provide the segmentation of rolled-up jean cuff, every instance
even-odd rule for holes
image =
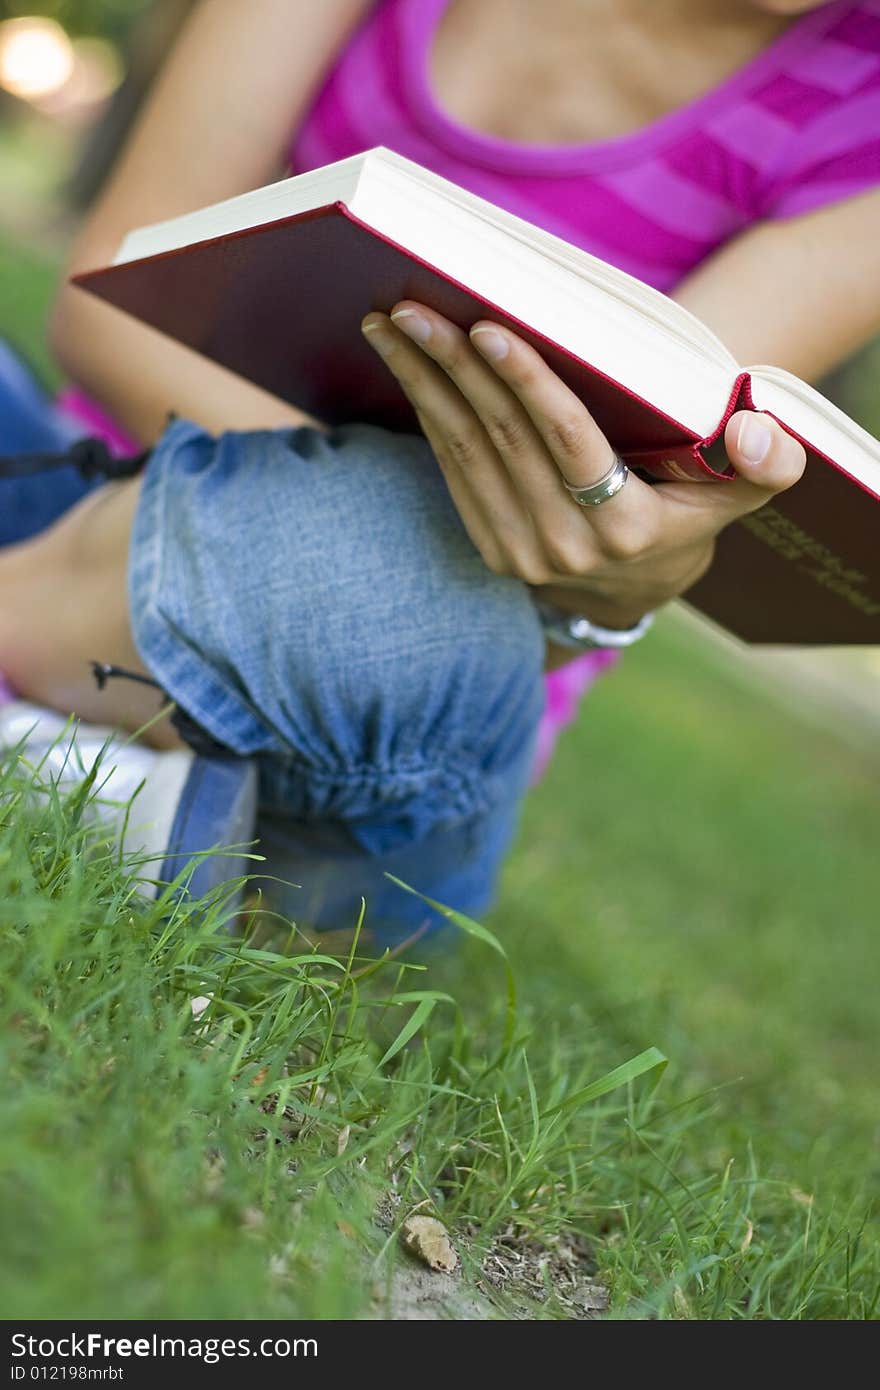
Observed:
[[[393,946],[412,936],[434,935],[439,929],[454,930],[451,920],[424,899],[429,899],[479,920],[494,903],[498,876],[516,830],[522,789],[511,784],[508,797],[479,816],[452,827],[432,832],[425,840],[387,853],[366,855],[354,845],[344,826],[321,825],[316,827],[264,812],[259,821],[260,852],[267,858],[267,894],[275,908],[298,923],[320,930],[353,929],[363,910],[365,930],[378,946]],[[260,887],[260,866],[255,866],[254,887]],[[412,893],[393,882],[393,878],[408,886]]]
[[[176,421],[158,443],[145,472],[130,545],[129,600],[133,636],[146,666],[174,700],[222,745],[259,759],[264,803],[274,819],[308,828],[309,856],[321,858],[321,832],[326,831],[326,862],[334,862],[340,826],[355,855],[379,861],[423,847],[427,866],[436,837],[471,834],[471,866],[448,905],[466,910],[487,899],[489,845],[508,837],[528,776],[543,702],[543,641],[539,621],[524,585],[489,572],[466,535],[425,440],[357,425],[328,434],[309,429],[228,434],[215,440],[187,421]],[[438,897],[456,878],[450,865],[440,884],[421,872],[422,890]],[[481,825],[486,848],[484,868],[477,867]]]

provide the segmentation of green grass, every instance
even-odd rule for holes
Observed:
[[[612,1293],[611,1317],[874,1318],[880,1280],[877,1226],[878,866],[875,837],[879,748],[866,741],[860,752],[765,698],[691,634],[665,621],[591,696],[544,783],[532,794],[491,927],[504,944],[520,992],[511,1036],[505,960],[477,940],[425,970],[388,963],[369,979],[309,951],[295,938],[262,953],[227,938],[224,898],[188,907],[146,906],[113,853],[84,823],[81,804],[26,795],[29,774],[6,767],[0,833],[0,943],[4,1056],[0,1065],[0,1145],[7,1316],[360,1316],[383,1307],[372,1298],[397,1256],[394,1234],[370,1220],[378,1197],[395,1191],[399,1216],[423,1200],[452,1226],[472,1284],[482,1250],[499,1238],[552,1242],[560,1231],[581,1233]],[[41,312],[51,292],[51,269],[0,239],[1,327],[39,358]],[[577,1100],[586,1085],[654,1045],[671,1059],[658,1089],[646,1077],[596,1100]],[[419,1004],[404,996],[422,993],[422,1022],[406,1045],[382,1062]],[[189,999],[212,993],[211,1011],[194,1021]],[[562,1315],[552,1300],[532,1314]]]
[[[44,254],[29,249],[7,235],[0,228],[0,335],[8,340],[25,355],[47,383],[58,383],[59,374],[46,345],[45,323],[57,283],[59,265]]]
[[[440,1215],[456,1235],[470,1286],[495,1239],[552,1246],[559,1234],[581,1234],[612,1293],[612,1317],[873,1317],[880,1283],[876,1230],[869,1228],[871,1019],[846,1012],[847,980],[810,1029],[800,1027],[800,982],[767,981],[772,998],[750,998],[767,959],[749,972],[730,971],[731,949],[699,942],[706,909],[669,855],[647,855],[639,875],[601,877],[567,859],[586,838],[600,861],[616,849],[599,831],[615,818],[610,777],[594,787],[595,823],[566,821],[564,777],[551,780],[532,802],[523,838],[495,924],[507,943],[513,978],[530,982],[512,1007],[506,960],[478,939],[428,967],[328,958],[276,924],[272,946],[229,936],[230,903],[225,891],[202,903],[145,902],[136,887],[149,865],[125,865],[88,816],[86,794],[64,796],[13,757],[0,780],[0,1039],[0,1190],[5,1257],[0,1290],[8,1317],[352,1317],[382,1314],[382,1291],[398,1258],[395,1230],[381,1231],[370,1218],[379,1199],[394,1194],[397,1225],[413,1207]],[[611,735],[621,696],[596,699],[594,737]],[[554,1299],[532,1306],[501,1291],[496,1310],[562,1316]],[[658,731],[642,720],[632,751],[649,757]],[[656,1061],[655,1039],[673,1058],[667,1074],[634,1075]],[[716,795],[744,776],[717,761]],[[714,979],[726,971],[725,1009],[710,1006]],[[737,889],[726,884],[724,914],[737,929]],[[841,945],[819,972],[827,985],[847,953]],[[768,1014],[769,1043],[787,1048],[768,1060],[760,1021]],[[726,836],[734,853],[751,828],[746,823]],[[710,748],[692,728],[704,774]],[[664,661],[655,651],[654,688],[661,690]],[[666,651],[666,673],[680,669],[673,643]],[[195,997],[211,997],[207,1011],[193,1017]],[[705,687],[724,714],[725,694]]]
[[[682,1261],[711,1242],[708,1214],[725,1178],[749,1192],[757,1256],[751,1278],[787,1259],[770,1302],[753,1307],[778,1316],[848,1316],[876,1296],[877,1225],[875,1207],[860,1246],[873,1249],[874,1272],[857,1280],[861,1304],[845,1303],[846,1259],[824,1258],[809,1297],[799,1279],[810,1258],[796,1247],[808,1222],[820,1225],[843,1257],[875,1200],[878,1184],[876,1063],[880,1026],[873,984],[880,975],[876,809],[880,747],[866,745],[861,756],[771,704],[745,682],[739,685],[694,636],[670,623],[592,694],[578,726],[569,732],[549,777],[530,799],[519,847],[508,869],[503,906],[494,923],[549,1019],[573,1000],[606,1045],[658,1045],[673,1059],[663,1089],[666,1100],[717,1087],[708,1112],[697,1123],[690,1112],[672,1164],[666,1151],[650,1175],[658,1190],[641,1215],[643,1242],[628,1235],[604,1250],[617,1290],[649,1298],[677,1240]],[[635,1208],[630,1171],[617,1155],[607,1169],[608,1193]],[[692,1287],[686,1294],[695,1316],[718,1316],[717,1307]],[[680,1181],[706,1195],[686,1197]]]
[[[498,998],[473,1030],[450,995],[430,987],[424,967],[324,956],[286,930],[279,950],[229,935],[230,891],[193,904],[168,889],[152,904],[137,891],[150,865],[126,865],[89,813],[92,786],[64,795],[40,771],[9,757],[0,780],[3,823],[0,839],[0,1175],[5,1257],[0,1292],[6,1317],[356,1316],[376,1308],[373,1284],[391,1272],[398,1243],[370,1220],[378,1200],[394,1195],[399,1223],[413,1207],[440,1211],[456,1232],[468,1231],[466,1280],[494,1236],[515,1222],[521,1237],[553,1238],[575,1203],[592,1205],[590,1170],[598,1133],[619,1133],[622,1114],[648,1115],[651,1094],[636,1079],[663,1061],[652,1053],[598,1079],[584,1050],[552,1044],[528,1056],[528,1026],[507,988],[500,950],[484,966],[484,978]],[[629,1100],[597,1107],[592,1101],[622,1088]]]

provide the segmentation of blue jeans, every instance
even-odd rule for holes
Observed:
[[[212,438],[194,425],[179,420],[166,431],[147,465],[129,551],[129,611],[138,652],[162,686],[218,742],[260,763],[261,835],[270,873],[299,885],[281,894],[288,915],[318,927],[351,926],[365,897],[368,923],[387,942],[442,919],[384,878],[390,871],[425,894],[473,916],[486,910],[528,780],[543,697],[544,638],[526,588],[489,572],[468,539],[425,440],[359,425],[327,434],[314,430],[248,432]]]
[[[45,392],[13,351],[0,338],[0,455],[64,451],[80,432],[74,423],[55,410]],[[0,546],[29,538],[43,530],[96,485],[85,481],[73,465],[66,465],[28,483],[16,478],[0,478]]]
[[[543,637],[525,586],[489,573],[465,533],[425,440],[358,425],[326,434],[312,430],[229,433],[215,440],[191,423],[179,420],[166,431],[147,464],[129,555],[129,606],[133,633],[144,662],[171,697],[222,745],[258,762],[261,788],[260,849],[268,858],[266,898],[296,920],[320,928],[353,925],[364,897],[367,924],[384,944],[444,920],[384,877],[391,872],[421,892],[471,916],[487,910],[530,775],[537,727],[543,705]],[[45,478],[18,480],[19,514],[60,514],[66,506]],[[0,454],[9,418],[0,409]]]
[[[543,636],[534,607],[522,583],[490,574],[464,531],[426,441],[366,426],[225,434],[216,440],[188,421],[177,421],[164,434],[147,464],[129,551],[129,605],[133,634],[142,658],[169,695],[222,745],[258,760],[261,784],[261,836],[271,873],[300,886],[283,893],[286,912],[319,928],[354,924],[361,896],[367,899],[367,921],[384,941],[443,920],[383,877],[390,871],[425,894],[472,915],[486,911],[528,781],[543,702]]]

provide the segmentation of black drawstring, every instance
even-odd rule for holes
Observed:
[[[209,734],[178,705],[174,704],[170,719],[172,725],[183,740],[200,756],[214,757],[220,755],[235,756],[232,751],[216,740]],[[93,675],[99,690],[104,690],[109,680],[116,678],[126,679],[155,688],[170,704],[170,698],[159,683],[149,676],[108,663],[93,660],[90,664]]]
[[[54,453],[28,453],[0,458],[0,477],[26,477],[73,465],[88,482],[99,477],[112,481],[133,477],[142,471],[149,457],[149,450],[127,458],[116,458],[103,440],[93,437],[76,440],[66,451]],[[175,704],[170,719],[178,734],[197,754],[205,756],[234,755],[196,723],[184,710]],[[103,690],[110,679],[119,678],[131,680],[155,688],[169,703],[173,703],[161,685],[150,677],[106,662],[91,661],[91,670],[99,690]]]
[[[164,694],[161,686],[152,678],[140,673],[131,671],[111,664],[94,660],[90,662],[91,670],[99,691],[103,691],[111,678],[123,678],[153,687]]]
[[[119,458],[114,456],[105,442],[99,438],[90,437],[77,440],[62,452],[41,453],[26,453],[10,456],[0,457],[0,477],[25,477],[73,465],[88,482],[101,476],[111,481],[133,477],[143,470],[149,456],[148,450],[131,457]]]

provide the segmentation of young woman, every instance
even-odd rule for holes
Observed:
[[[143,478],[100,489],[38,538],[0,553],[7,604],[0,622],[0,661],[16,687],[37,701],[134,728],[155,712],[155,697],[131,682],[94,689],[84,659],[94,656],[148,673],[220,745],[259,762],[266,838],[285,844],[284,872],[320,897],[319,923],[349,919],[362,891],[385,930],[409,930],[422,909],[382,883],[385,867],[462,910],[483,911],[529,775],[542,707],[544,640],[533,598],[590,619],[612,644],[638,632],[641,618],[702,575],[720,529],[798,479],[803,451],[768,419],[743,413],[729,423],[725,443],[739,478],[729,486],[643,485],[634,477],[597,506],[579,506],[570,489],[596,489],[615,456],[584,409],[522,341],[486,322],[464,334],[424,306],[406,303],[361,325],[415,405],[425,436],[400,437],[359,426],[328,433],[301,413],[68,287],[59,294],[52,339],[61,363],[135,441],[154,446]],[[106,262],[130,227],[173,216],[272,179],[286,162],[304,170],[382,142],[672,293],[709,323],[743,361],[768,360],[814,378],[880,327],[880,2],[870,0],[328,0],[320,6],[286,0],[202,0],[177,46],[122,161],[72,254],[74,270]],[[556,702],[586,685],[607,652],[590,653],[554,677]],[[573,656],[550,648],[551,664]]]

